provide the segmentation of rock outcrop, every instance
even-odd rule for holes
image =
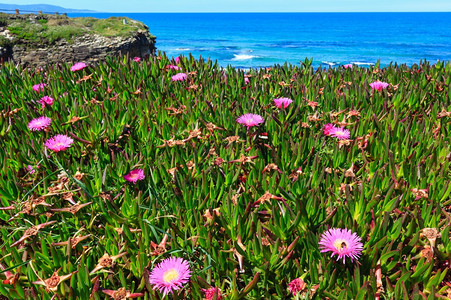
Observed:
[[[4,61],[9,60],[17,64],[25,66],[42,66],[47,64],[62,63],[71,63],[80,61],[87,62],[96,62],[102,60],[107,56],[128,55],[131,57],[143,57],[155,54],[155,37],[150,34],[147,27],[143,23],[126,18],[120,20],[126,26],[131,26],[136,22],[137,26],[125,34],[118,35],[110,34],[106,35],[90,30],[83,30],[83,32],[69,38],[59,38],[55,39],[50,42],[44,38],[30,40],[21,36],[15,35],[11,29],[10,25],[0,22],[0,36],[2,40],[0,44],[0,59]],[[28,21],[32,23],[38,21],[43,15],[25,15]],[[55,17],[59,19],[66,18],[65,22],[70,22],[70,18],[63,16],[51,16],[46,16],[47,20]],[[9,15],[9,18],[18,18],[14,15]],[[23,16],[21,16],[23,22]]]

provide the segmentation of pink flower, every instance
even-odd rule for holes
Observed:
[[[177,66],[173,65],[169,64],[171,65],[169,65],[166,67],[169,71],[170,69],[173,70],[180,70],[181,68]]]
[[[289,283],[288,289],[293,295],[294,296],[306,288],[306,283],[301,279],[303,278],[296,278]]]
[[[351,259],[351,263],[354,259],[358,260],[361,253],[363,249],[363,245],[360,238],[356,233],[352,233],[350,230],[344,229],[334,229],[330,229],[322,234],[319,244],[320,245],[321,253],[326,252],[332,252],[331,257],[338,254],[337,261],[342,258],[345,264],[345,258],[348,257]]]
[[[351,68],[353,67],[353,64],[346,64],[342,66],[346,69],[349,68]]]
[[[46,96],[42,97],[39,101],[40,104],[41,102],[42,108],[44,108],[46,104],[50,106],[52,106],[54,99],[49,96]]]
[[[221,300],[222,298],[221,292],[219,288],[215,287],[211,287],[208,289],[201,289],[205,294],[205,300],[212,300],[214,297],[216,292],[216,298],[217,300]]]
[[[73,139],[65,135],[63,135],[59,134],[47,140],[44,144],[45,147],[56,152],[62,151],[65,150],[70,147],[73,142]]]
[[[171,77],[172,81],[183,81],[187,79],[187,74],[183,73],[178,73],[176,74]]]
[[[330,136],[331,132],[334,128],[336,128],[333,124],[329,123],[330,124],[326,124],[324,128],[323,134],[327,136]]]
[[[188,282],[191,275],[188,262],[180,258],[175,257],[171,257],[164,260],[160,263],[156,265],[149,276],[149,280],[150,284],[154,285],[153,290],[157,289],[163,293],[163,297],[176,290],[183,287],[184,284]]]
[[[287,108],[293,101],[292,99],[286,98],[276,98],[274,100],[276,107],[281,108]]]
[[[37,92],[45,90],[44,89],[44,87],[48,86],[44,83],[40,83],[40,84],[33,85],[32,89]]]
[[[78,62],[71,66],[70,70],[73,72],[81,70],[87,67],[87,65],[83,62]]]
[[[43,116],[42,117],[36,118],[32,120],[28,123],[28,128],[33,131],[38,131],[42,130],[46,128],[51,125],[51,120],[49,117]]]
[[[137,169],[129,172],[128,174],[124,175],[124,179],[129,182],[133,182],[135,185],[138,180],[142,180],[145,178],[144,171],[141,169]]]
[[[250,82],[248,77],[244,77],[244,80],[245,84],[249,84],[249,82]]]
[[[139,57],[135,57],[132,59],[136,62],[140,62],[141,60],[141,58]]]
[[[370,84],[370,85],[373,90],[381,91],[382,89],[386,89],[389,85],[388,83],[379,81],[376,81]]]
[[[341,128],[335,127],[330,130],[330,136],[335,137],[341,140],[344,139],[349,139],[350,137],[350,132],[349,130],[342,127]]]
[[[264,123],[264,121],[263,117],[257,114],[252,114],[248,113],[238,117],[236,121],[241,124],[248,127],[257,126],[262,123]]]
[[[32,166],[31,165],[27,165],[27,168],[26,168],[29,173],[29,174],[33,174],[37,171],[35,170],[41,168],[38,166],[36,166],[36,169]]]
[[[175,59],[174,57],[174,62],[177,64],[181,63],[180,62],[180,57],[176,57]]]

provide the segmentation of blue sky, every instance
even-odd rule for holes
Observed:
[[[1,3],[12,4],[49,4],[56,5],[68,8],[83,9],[89,9],[106,12],[393,12],[428,11],[451,12],[451,0],[357,0],[249,0],[147,0],[79,0],[75,1],[59,0],[21,0],[17,1],[0,0]]]

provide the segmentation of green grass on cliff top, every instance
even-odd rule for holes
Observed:
[[[36,16],[31,14],[17,16],[9,14],[0,14],[0,26],[7,27],[10,32],[16,38],[9,41],[4,39],[3,43],[8,43],[12,44],[19,40],[26,41],[31,43],[35,42],[44,43],[42,42],[52,43],[63,39],[71,42],[75,37],[90,33],[97,34],[108,37],[112,37],[116,36],[123,37],[131,36],[135,32],[139,30],[148,30],[147,26],[142,23],[126,17],[111,17],[107,19],[99,19],[91,17],[87,17],[69,18],[63,15],[49,15],[45,14]]]

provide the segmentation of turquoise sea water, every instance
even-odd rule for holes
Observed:
[[[393,62],[410,64],[419,63],[422,58],[432,62],[439,60],[451,60],[451,13],[122,13],[92,13],[90,14],[69,14],[69,16],[92,16],[105,19],[110,16],[126,16],[144,22],[149,28],[151,33],[157,36],[157,50],[165,51],[168,56],[188,55],[190,53],[196,57],[211,58],[223,66],[230,65],[244,68],[269,66],[286,62],[297,65],[306,58],[313,58],[316,66],[331,66],[350,63],[361,65],[371,65],[379,60],[383,66]]]

